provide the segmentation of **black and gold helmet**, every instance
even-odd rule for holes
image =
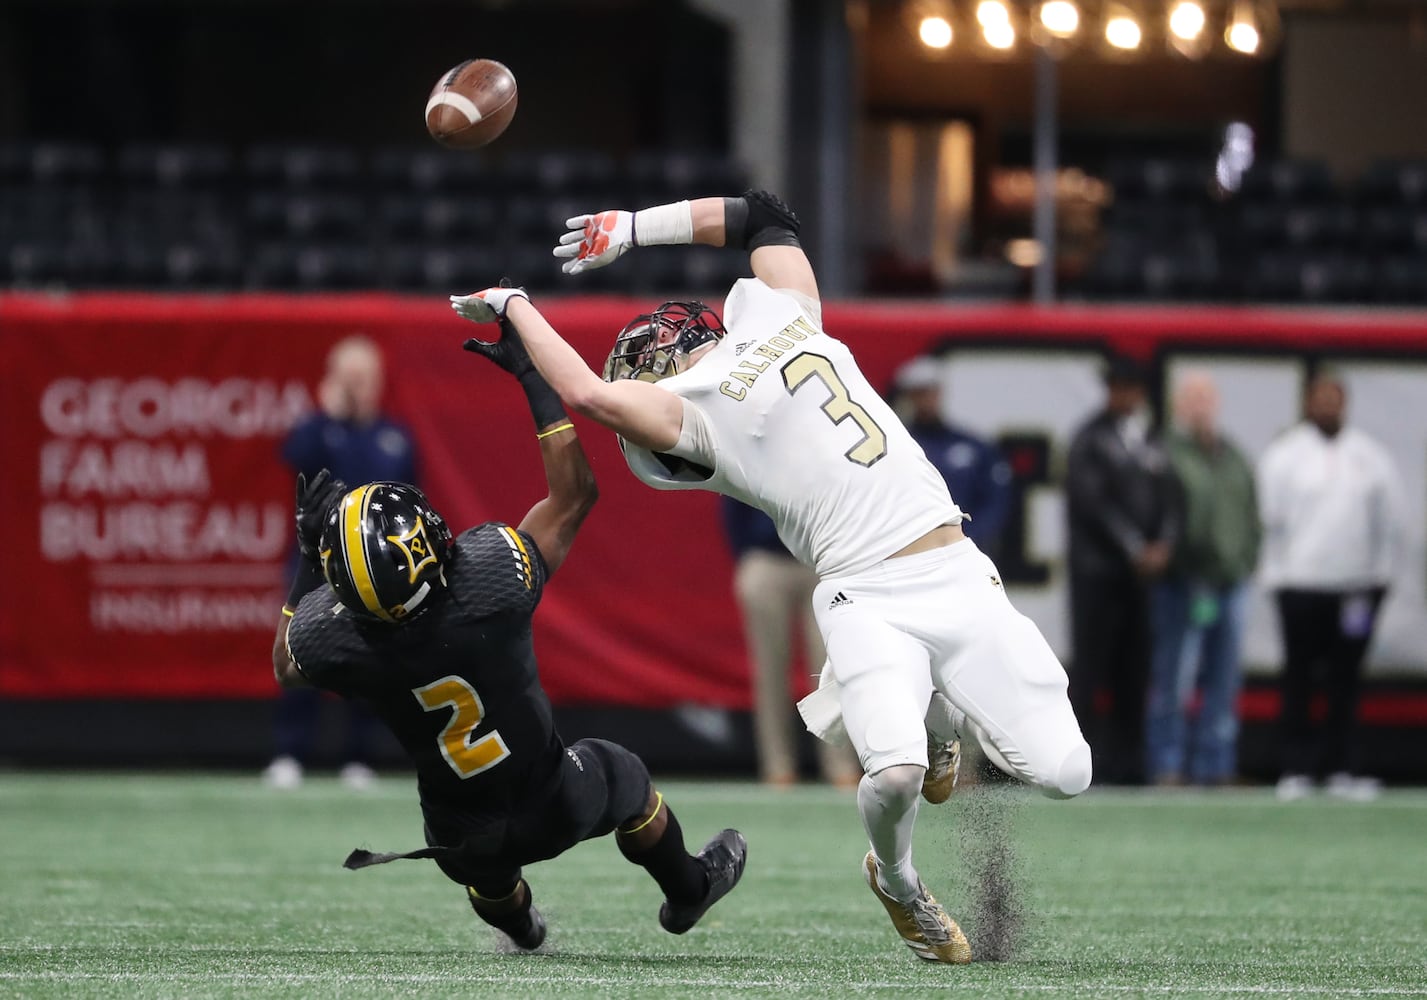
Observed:
[[[433,509],[422,491],[411,485],[394,482],[375,482],[351,489],[333,509],[322,532],[320,550],[323,572],[342,604],[359,616],[391,623],[402,622],[426,609],[438,589],[445,586],[444,568],[449,556],[453,536],[444,519]]]
[[[657,381],[686,369],[688,356],[700,347],[724,338],[726,331],[718,315],[700,301],[668,301],[651,313],[636,317],[621,330],[604,367],[603,378],[608,382],[629,378],[647,381]]]

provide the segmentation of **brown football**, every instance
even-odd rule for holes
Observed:
[[[517,84],[510,70],[500,62],[486,59],[473,59],[462,63],[442,75],[433,88],[425,109],[427,130],[439,142],[451,148],[472,149],[486,145],[502,134],[512,119],[517,106]]]

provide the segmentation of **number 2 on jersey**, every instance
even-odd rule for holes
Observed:
[[[484,716],[484,707],[478,694],[468,682],[459,676],[451,675],[411,691],[428,713],[450,707],[453,711],[451,717],[437,738],[442,754],[459,777],[465,779],[488,770],[511,755],[498,730],[476,739],[471,739]]]
[[[868,468],[887,454],[887,436],[861,405],[850,399],[845,385],[836,372],[830,359],[818,354],[804,353],[797,356],[782,368],[782,377],[788,392],[793,395],[812,377],[821,380],[831,394],[831,398],[822,404],[822,409],[835,425],[849,418],[862,430],[864,437],[844,454],[849,460]]]

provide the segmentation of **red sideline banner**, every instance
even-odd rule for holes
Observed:
[[[509,377],[459,348],[472,327],[453,317],[444,301],[363,294],[347,297],[86,295],[58,297],[0,294],[4,487],[0,509],[11,539],[0,584],[0,697],[262,697],[273,692],[268,650],[286,584],[293,484],[277,453],[288,426],[310,409],[328,347],[353,332],[371,335],[387,353],[388,411],[416,433],[426,491],[457,528],[493,519],[515,522],[545,493],[538,451],[522,396]],[[536,639],[546,685],[556,702],[623,704],[651,709],[692,702],[745,709],[749,702],[747,667],[713,495],[649,491],[628,473],[609,432],[576,419],[601,485],[601,499],[536,617]],[[1398,355],[1427,351],[1427,315],[1260,310],[977,307],[860,303],[828,306],[825,326],[853,347],[873,385],[886,385],[897,364],[941,341],[1110,346],[1150,358],[1166,344],[1246,347],[1283,353],[1344,348]],[[541,306],[587,360],[598,369],[619,327],[648,301],[552,298]]]

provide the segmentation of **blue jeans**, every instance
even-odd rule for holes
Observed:
[[[1235,775],[1238,727],[1237,700],[1241,685],[1240,657],[1246,602],[1246,585],[1215,586],[1185,579],[1167,578],[1155,586],[1152,598],[1153,649],[1146,718],[1146,760],[1149,779],[1187,778],[1195,783],[1216,784]],[[1191,725],[1188,715],[1196,688],[1200,694],[1199,710]]]

